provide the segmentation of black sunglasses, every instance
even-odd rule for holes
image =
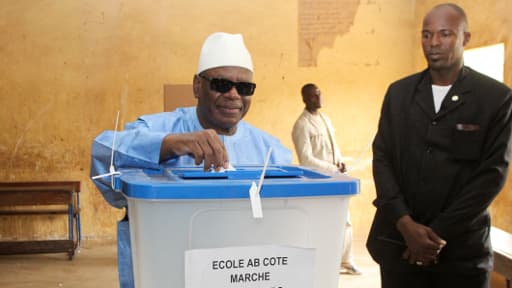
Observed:
[[[198,74],[199,77],[204,79],[210,82],[210,89],[217,92],[222,93],[226,93],[235,87],[237,91],[240,96],[249,96],[253,95],[256,87],[256,83],[246,82],[234,82],[226,79],[218,78],[210,78],[204,75]]]

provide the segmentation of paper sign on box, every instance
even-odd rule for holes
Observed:
[[[314,269],[315,249],[273,245],[264,246],[231,247],[223,248],[187,250],[185,254],[185,288],[232,288],[236,287],[253,288],[312,288],[314,284]]]

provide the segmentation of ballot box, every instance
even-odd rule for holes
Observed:
[[[338,288],[339,270],[349,199],[359,192],[359,180],[340,174],[326,174],[299,166],[268,166],[257,199],[250,199],[249,192],[251,185],[258,184],[262,173],[262,166],[238,166],[235,171],[211,172],[195,167],[163,168],[159,170],[131,169],[122,169],[116,184],[128,200],[134,276],[136,287],[185,287],[185,252],[196,249],[208,249],[232,247],[255,247],[267,245],[284,245],[288,247],[308,248],[314,250],[314,279],[312,288]],[[255,217],[255,207],[258,201],[261,206],[262,218]],[[223,286],[228,287],[267,287],[239,283],[239,286]]]

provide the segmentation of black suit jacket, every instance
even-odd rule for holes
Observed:
[[[512,91],[506,86],[465,66],[443,101],[439,112],[435,113],[432,91],[432,81],[428,69],[391,84],[384,99],[378,130],[373,143],[373,172],[377,195],[374,204],[377,209],[367,243],[367,248],[376,262],[389,267],[411,268],[401,257],[406,245],[395,225],[399,217],[409,214],[416,221],[430,227],[448,243],[440,254],[439,263],[429,269],[458,269],[469,272],[475,269],[492,269],[492,253],[489,240],[490,218],[487,208],[501,189],[506,179],[511,147],[511,133]]]

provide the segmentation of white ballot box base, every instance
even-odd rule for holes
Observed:
[[[186,250],[258,245],[283,245],[315,249],[315,265],[314,288],[336,288],[338,284],[339,270],[349,198],[348,196],[330,196],[326,197],[308,198],[262,199],[264,217],[259,219],[253,218],[249,201],[245,199],[237,200],[224,199],[220,200],[162,200],[154,201],[129,199],[129,211],[135,281],[137,287],[185,287],[185,274],[184,267]]]

